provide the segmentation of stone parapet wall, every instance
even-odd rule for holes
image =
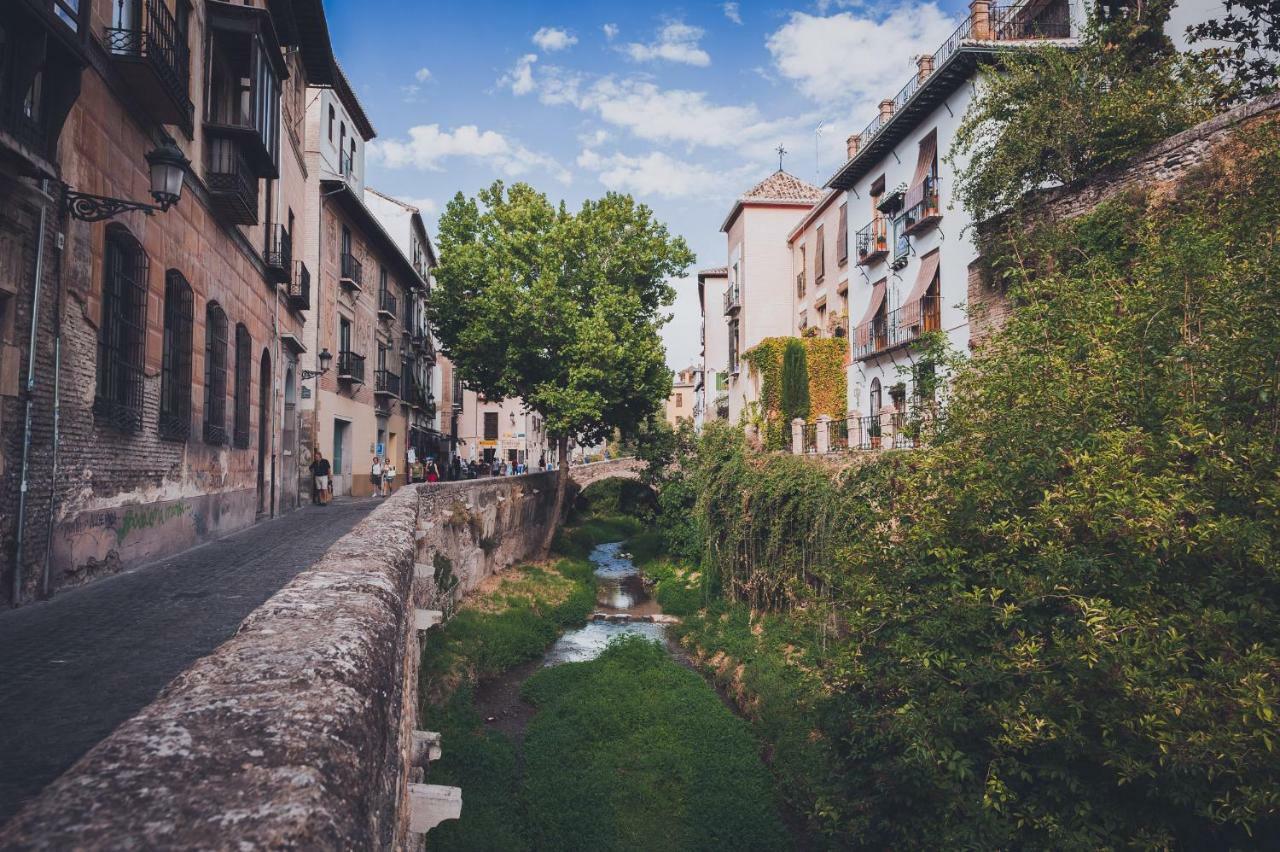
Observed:
[[[1161,193],[1172,191],[1188,172],[1207,161],[1214,152],[1244,126],[1260,121],[1275,121],[1280,115],[1280,93],[1259,98],[1228,111],[1157,144],[1125,166],[1092,177],[1085,181],[1042,191],[1033,197],[1033,210],[1038,220],[1058,220],[1071,218],[1089,212],[1108,199],[1131,190]],[[993,286],[980,261],[970,267],[968,287],[971,329],[971,347],[975,348],[1002,326],[1010,311],[1008,299],[1000,288]],[[990,234],[1005,223],[997,217],[979,226],[980,235]]]
[[[466,588],[518,561],[536,556],[550,524],[558,522],[554,509],[556,473],[401,488],[320,559],[249,616],[230,640],[175,679],[155,701],[101,742],[0,830],[0,849],[231,848],[395,849],[419,847],[421,836],[409,834],[409,784],[421,776],[414,751],[419,653],[414,611],[435,596],[431,574],[415,580],[415,563],[439,553],[450,558]]]

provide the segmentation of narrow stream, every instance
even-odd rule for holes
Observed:
[[[620,542],[597,545],[589,557],[596,568],[594,573],[597,579],[597,606],[592,620],[584,627],[564,633],[548,651],[543,660],[544,667],[566,662],[579,662],[594,659],[604,650],[612,639],[620,635],[635,634],[666,644],[666,629],[660,608],[648,593],[642,576]]]

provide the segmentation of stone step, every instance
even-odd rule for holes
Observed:
[[[461,788],[427,784],[409,784],[409,802],[410,810],[409,829],[412,833],[425,834],[445,820],[460,818],[462,805],[462,793]]]

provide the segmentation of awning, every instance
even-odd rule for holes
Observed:
[[[909,210],[923,201],[925,189],[924,180],[933,173],[933,166],[937,152],[937,137],[935,129],[929,133],[920,143],[916,169],[904,201],[904,207]]]
[[[911,290],[901,306],[898,324],[900,328],[907,328],[921,324],[921,302],[929,290],[938,273],[940,253],[936,250],[921,257],[921,266],[916,280]]]
[[[870,324],[880,309],[884,302],[887,289],[887,279],[882,279],[874,284],[869,305],[866,311],[856,327],[857,345],[864,347],[870,344]]]

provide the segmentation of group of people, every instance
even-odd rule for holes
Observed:
[[[409,483],[423,482],[432,483],[449,480],[475,479],[490,476],[494,477],[521,475],[532,471],[525,462],[495,457],[491,460],[463,460],[454,454],[448,462],[438,462],[434,456],[418,457],[409,463]],[[327,506],[333,499],[333,480],[331,464],[317,447],[310,468],[313,477],[317,503]],[[387,497],[394,490],[397,468],[391,457],[374,455],[370,468],[370,476],[375,496]],[[537,461],[536,471],[556,470],[556,463],[547,459],[544,453]]]

